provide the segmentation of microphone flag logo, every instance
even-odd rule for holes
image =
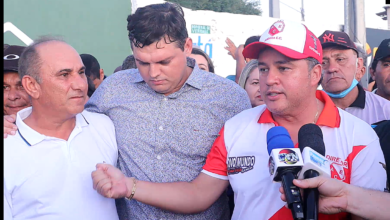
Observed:
[[[279,157],[279,161],[284,163],[287,164],[294,164],[298,162],[299,161],[299,157],[298,156],[293,150],[288,149],[284,149],[280,151],[278,157]]]

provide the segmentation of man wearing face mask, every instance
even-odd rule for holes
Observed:
[[[372,93],[364,91],[363,87],[359,85],[356,76],[363,64],[363,59],[358,56],[358,51],[355,44],[351,40],[347,34],[343,32],[329,31],[325,31],[319,38],[320,41],[323,48],[323,60],[322,64],[323,70],[323,77],[322,86],[324,91],[329,95],[336,106],[348,112],[370,124],[373,124],[380,121],[390,119],[390,102],[383,98]]]

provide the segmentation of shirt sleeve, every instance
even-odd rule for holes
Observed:
[[[386,184],[386,171],[382,164],[385,164],[383,153],[380,146],[378,138],[366,146],[355,146],[352,154],[356,152],[352,161],[352,166],[351,184],[358,186],[375,190],[384,191]]]
[[[5,186],[5,180],[4,182],[4,220],[11,220],[13,219],[12,210],[12,205],[11,196],[8,192]]]
[[[109,93],[107,84],[109,84],[109,78],[108,78],[102,82],[99,87],[95,90],[93,94],[90,98],[85,105],[85,109],[90,112],[103,113],[103,114],[107,112],[108,111],[108,107],[107,105],[109,102],[109,97],[107,97],[107,93]]]
[[[227,173],[227,153],[225,144],[224,139],[224,126],[220,131],[218,136],[213,144],[210,152],[207,157],[206,162],[203,168],[202,172],[210,176],[220,179],[224,180],[228,180]]]

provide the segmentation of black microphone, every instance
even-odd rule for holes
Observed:
[[[329,161],[325,157],[325,146],[323,140],[323,135],[321,130],[318,125],[312,124],[306,124],[299,129],[298,135],[298,139],[299,147],[302,153],[304,164],[302,171],[299,175],[299,179],[306,179],[316,177],[322,175],[330,177],[330,170]],[[318,220],[318,211],[319,193],[317,188],[313,189],[304,189],[304,200],[303,204],[306,220]]]
[[[285,128],[280,126],[277,126],[270,129],[267,133],[267,146],[268,152],[270,156],[269,161],[269,170],[271,175],[274,182],[282,182],[282,186],[285,192],[286,199],[288,206],[292,213],[294,220],[304,219],[303,207],[302,202],[300,190],[298,187],[293,184],[293,179],[296,179],[298,173],[301,169],[303,165],[303,161],[300,150],[294,147],[294,145],[288,132]]]

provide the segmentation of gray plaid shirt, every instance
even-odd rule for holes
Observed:
[[[126,176],[132,176],[140,180],[156,182],[192,181],[198,176],[214,141],[226,121],[242,111],[251,107],[247,93],[234,82],[211,73],[201,70],[195,63],[195,59],[187,58],[187,65],[193,68],[193,72],[180,90],[167,96],[157,93],[147,85],[137,69],[124,70],[116,73],[104,80],[92,96],[86,105],[87,111],[102,113],[110,117],[115,126],[119,151],[118,166]],[[211,207],[202,213],[186,215],[173,213],[132,200],[117,199],[117,207],[120,219],[183,219],[187,220],[200,219],[229,219],[227,197],[225,192]]]

